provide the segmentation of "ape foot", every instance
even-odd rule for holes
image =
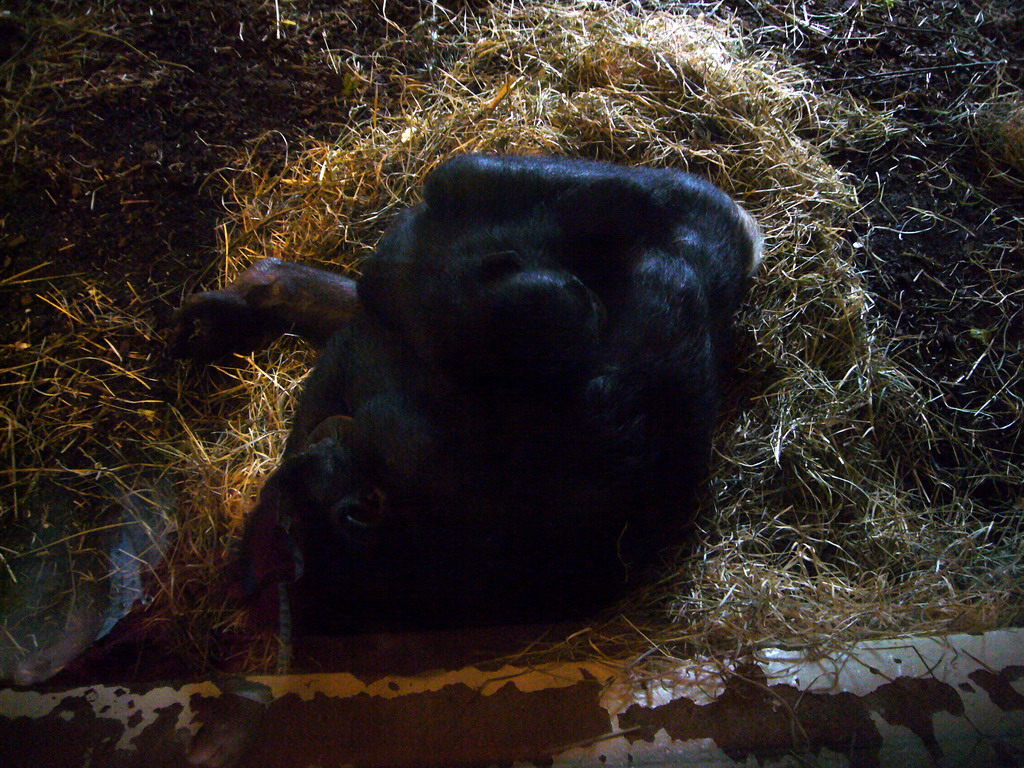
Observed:
[[[204,724],[189,744],[187,758],[190,764],[212,768],[228,768],[238,763],[253,743],[266,705],[246,697],[231,693],[225,693],[209,703],[201,715]]]

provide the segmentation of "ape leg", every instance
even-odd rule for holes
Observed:
[[[283,333],[292,332],[302,337],[318,348],[323,346],[328,338],[351,318],[358,303],[355,281],[327,271],[275,258],[267,258],[257,262],[225,288],[196,294],[188,297],[175,315],[170,351],[177,356],[208,361],[234,353],[246,353],[259,348]]]

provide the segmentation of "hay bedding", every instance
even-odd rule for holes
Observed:
[[[560,654],[721,654],[758,644],[832,645],[867,637],[991,628],[1014,610],[1013,582],[991,576],[1015,547],[993,548],[964,497],[937,509],[929,500],[928,445],[933,436],[914,382],[885,357],[886,330],[872,319],[871,302],[853,266],[846,219],[859,207],[853,188],[822,156],[834,146],[875,141],[891,128],[885,117],[856,104],[824,97],[797,68],[746,51],[736,29],[697,18],[659,14],[634,15],[600,3],[568,5],[522,4],[477,17],[457,16],[416,31],[425,67],[412,71],[381,47],[367,71],[351,70],[349,80],[364,87],[364,116],[335,143],[309,143],[272,176],[253,160],[225,172],[232,210],[223,230],[223,281],[265,255],[358,269],[395,210],[414,201],[423,176],[448,156],[466,151],[541,152],[685,169],[711,179],[754,211],[766,234],[768,257],[742,317],[739,371],[717,442],[708,497],[693,542],[666,559],[661,579],[584,631],[543,651]],[[173,639],[195,659],[206,661],[212,632],[237,624],[240,617],[212,590],[225,552],[282,446],[295,395],[312,357],[293,341],[285,340],[204,382],[181,375],[178,401],[191,408],[150,434],[131,435],[177,485],[177,542],[155,588],[156,615],[175,615]],[[402,96],[387,109],[376,104],[370,84],[382,77],[399,84]]]

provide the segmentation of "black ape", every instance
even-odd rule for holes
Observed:
[[[629,565],[641,563],[667,532],[687,519],[690,498],[706,467],[731,317],[761,254],[761,235],[751,217],[714,186],[681,172],[550,158],[462,156],[444,163],[425,182],[424,203],[401,214],[364,268],[354,308],[350,285],[331,275],[319,286],[308,269],[276,262],[260,268],[276,287],[273,315],[253,337],[288,324],[291,301],[298,330],[317,340],[334,331],[303,393],[281,467],[268,483],[253,519],[295,518],[308,572],[305,620],[322,629],[383,621],[428,624],[470,619],[538,619],[589,610],[623,584]],[[195,297],[184,318],[211,318],[225,291]],[[259,316],[263,305],[247,286],[245,302]]]

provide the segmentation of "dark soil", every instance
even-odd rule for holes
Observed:
[[[337,62],[369,53],[392,28],[408,29],[432,10],[426,0],[388,0],[384,18],[379,0],[158,0],[149,4],[108,0],[35,0],[0,13],[0,61],[4,74],[0,128],[0,261],[5,276],[29,274],[33,282],[0,283],[0,345],[13,354],[67,328],[67,317],[36,297],[42,287],[80,291],[82,274],[114,302],[133,303],[159,326],[215,264],[223,184],[217,172],[253,151],[273,165],[307,137],[330,139],[364,103],[368,91],[353,89]],[[892,350],[927,383],[935,425],[950,424],[949,437],[937,444],[934,460],[960,489],[968,487],[996,520],[1021,499],[1022,302],[1024,290],[1024,179],[972,138],[965,115],[979,102],[1024,79],[1024,22],[1014,0],[926,1],[810,0],[797,6],[753,0],[729,0],[704,7],[706,13],[739,15],[754,49],[773,48],[805,67],[822,86],[891,109],[905,130],[880,148],[831,158],[856,178],[865,210],[856,220],[855,243],[879,315],[894,336]],[[35,460],[63,467],[86,465],[96,457],[65,450]],[[157,381],[119,394],[129,401],[171,397]],[[156,338],[138,353],[157,359],[163,352]],[[98,439],[114,439],[118,423],[102,426]],[[387,83],[378,83],[371,98],[388,99]],[[1006,468],[995,476],[978,468],[994,464]]]
[[[0,48],[17,63],[7,90],[18,94],[38,79],[41,85],[16,106],[20,129],[5,146],[2,190],[4,261],[19,270],[62,254],[50,273],[86,270],[110,277],[112,284],[134,277],[153,284],[154,311],[164,311],[173,301],[168,295],[208,264],[214,245],[222,189],[210,177],[263,137],[259,151],[280,156],[301,137],[331,138],[352,106],[342,76],[331,69],[327,47],[337,56],[360,55],[377,42],[388,26],[372,0],[291,4],[279,24],[272,4],[250,0],[229,3],[177,0],[150,4],[94,2],[33,2],[2,18]],[[420,13],[399,3],[389,3],[391,21],[407,23]]]
[[[803,3],[799,19],[769,3],[739,2],[733,4],[757,44],[787,52],[828,91],[850,95],[891,112],[905,132],[871,152],[831,158],[856,179],[864,213],[855,220],[855,241],[866,283],[877,298],[876,313],[889,324],[894,340],[890,352],[917,374],[930,397],[936,422],[950,422],[953,430],[937,446],[933,459],[948,472],[949,480],[997,515],[1020,500],[1024,373],[1024,189],[1020,172],[999,161],[999,150],[972,135],[970,114],[978,104],[1024,83],[1024,19],[1015,0],[892,2],[819,0]],[[1003,467],[998,477],[981,470],[982,465]]]

